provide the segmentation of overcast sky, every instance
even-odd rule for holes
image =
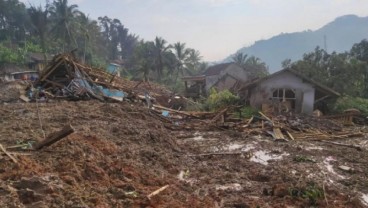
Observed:
[[[80,10],[95,19],[100,16],[106,15],[110,17],[119,19],[132,32],[147,40],[152,40],[157,36],[161,36],[170,43],[185,42],[187,46],[199,50],[206,61],[218,61],[234,53],[243,46],[247,46],[261,39],[266,39],[284,32],[295,32],[309,29],[316,30],[339,16],[349,14],[355,14],[359,16],[368,16],[368,0],[69,0],[70,4],[78,4]],[[45,5],[46,0],[20,0],[27,4],[40,5]]]

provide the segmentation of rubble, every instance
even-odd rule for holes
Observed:
[[[352,115],[351,111],[335,117],[323,116],[315,117],[286,113],[281,115],[261,112],[250,118],[243,118],[237,113],[240,106],[229,106],[214,112],[196,112],[186,111],[181,108],[188,101],[183,98],[177,98],[170,92],[155,84],[129,81],[79,63],[71,56],[63,54],[55,57],[35,84],[28,83],[32,93],[17,92],[18,100],[22,94],[31,98],[29,103],[23,96],[20,102],[0,105],[0,193],[0,202],[5,207],[193,207],[307,207],[311,206],[326,207],[366,207],[368,167],[367,162],[367,129],[363,126],[347,124],[345,118]]]

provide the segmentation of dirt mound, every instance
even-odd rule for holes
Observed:
[[[13,82],[5,82],[1,83],[0,81],[0,103],[2,103],[15,102],[19,100],[20,95],[24,94],[25,92],[25,90],[28,85],[29,84],[25,81],[15,81]]]
[[[107,103],[96,101],[86,101],[72,102],[63,101],[46,103],[15,103],[11,105],[0,105],[0,143],[17,159],[17,164],[5,154],[0,154],[0,203],[5,207],[288,207],[366,207],[368,167],[366,162],[368,158],[366,152],[368,148],[366,139],[362,138],[350,139],[340,138],[339,144],[317,140],[297,139],[293,141],[285,140],[277,142],[261,132],[270,127],[258,125],[256,120],[246,128],[263,130],[252,134],[221,128],[194,128],[189,126],[195,121],[182,119],[180,123],[169,119],[162,119],[158,114],[139,103],[130,102],[116,103]],[[315,128],[338,131],[341,127],[332,123],[318,124],[321,120],[296,117],[279,117],[274,119],[276,125],[287,124],[305,134],[307,130]],[[61,129],[66,125],[70,125],[75,129],[75,133],[39,151],[30,151],[28,147],[51,133]],[[149,199],[148,195],[168,185],[168,187]],[[364,128],[352,127],[349,131],[367,132]],[[360,150],[351,147],[349,143],[361,146]],[[210,125],[204,122],[195,123],[205,127]],[[208,132],[202,129],[213,129]]]
[[[18,165],[5,157],[0,157],[0,200],[2,204],[9,207],[24,205],[30,207],[38,206],[51,207],[59,206],[95,207],[184,207],[189,205],[195,207],[213,207],[212,199],[206,197],[201,199],[192,194],[192,188],[187,186],[175,177],[181,169],[178,154],[183,150],[178,147],[172,135],[155,119],[150,116],[149,112],[126,103],[118,104],[91,102],[63,102],[60,103],[39,104],[38,114],[36,104],[16,104],[12,106],[1,106],[2,111],[12,115],[11,118],[1,120],[3,127],[0,134],[8,136],[0,142],[9,147],[18,143],[42,138],[43,134],[37,118],[39,113],[46,134],[58,129],[66,123],[70,123],[76,129],[76,133],[43,150],[35,152],[29,152],[30,155],[17,155]],[[165,185],[169,185],[168,189],[149,200],[147,195]]]

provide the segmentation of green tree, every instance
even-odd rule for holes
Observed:
[[[45,60],[47,59],[46,52],[47,51],[46,46],[47,37],[48,29],[48,17],[49,11],[48,13],[47,6],[45,10],[41,7],[42,6],[36,7],[32,6],[27,10],[33,27],[34,34],[38,36],[42,50],[44,54]]]
[[[153,42],[147,42],[141,41],[135,49],[134,54],[134,63],[135,63],[134,67],[133,76],[136,77],[142,75],[144,81],[149,81],[149,78],[150,72],[154,70],[155,66],[155,57],[154,55],[155,47]]]
[[[155,62],[155,66],[157,74],[157,75],[159,82],[163,73],[164,63],[165,56],[170,50],[171,46],[169,45],[167,45],[167,41],[160,37],[156,37],[154,41],[154,48]]]
[[[176,77],[174,81],[174,83],[176,83],[179,76],[179,74],[183,76],[185,72],[184,71],[186,70],[185,61],[186,60],[189,53],[189,52],[186,48],[186,44],[184,43],[178,42],[173,45],[174,53],[176,57]]]
[[[241,53],[243,52],[238,52],[232,56],[232,61],[238,65],[238,66],[243,67],[245,66],[247,59],[248,55],[246,54]]]
[[[363,89],[362,96],[366,98],[368,98],[368,40],[366,39],[365,39],[360,42],[361,43],[354,44],[350,52],[350,55],[355,58],[361,62],[363,62],[360,64],[361,70],[361,74],[363,81]]]
[[[188,56],[185,61],[186,66],[189,71],[193,74],[199,71],[200,63],[200,62],[202,58],[199,51],[198,51],[194,49],[188,49]]]
[[[56,37],[62,39],[62,49],[64,53],[66,50],[65,43],[67,43],[67,50],[71,50],[74,47],[78,47],[75,37],[75,32],[77,29],[75,18],[82,13],[78,10],[78,5],[74,4],[70,5],[68,4],[68,0],[55,0],[50,6],[49,10],[51,14],[51,19],[54,24],[52,30]]]
[[[0,41],[8,39],[12,40],[13,42],[24,41],[26,37],[26,33],[28,30],[28,18],[26,9],[25,5],[17,0],[0,0]]]

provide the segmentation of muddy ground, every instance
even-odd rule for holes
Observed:
[[[362,150],[314,141],[305,141],[275,142],[268,137],[246,134],[230,130],[174,130],[167,129],[160,120],[140,103],[103,103],[95,101],[65,102],[61,101],[50,103],[20,103],[0,105],[0,142],[10,152],[16,152],[17,165],[4,154],[0,154],[0,207],[240,207],[368,207],[368,142],[367,138],[355,138],[336,141],[342,143],[359,145]],[[43,139],[45,135],[61,129],[65,125],[70,123],[75,129],[75,133],[50,146],[39,151],[28,150],[29,145]],[[167,184],[169,187],[150,199],[146,198],[149,194]],[[350,127],[360,131],[366,131],[364,127]],[[19,144],[27,144],[22,148],[11,148]]]

